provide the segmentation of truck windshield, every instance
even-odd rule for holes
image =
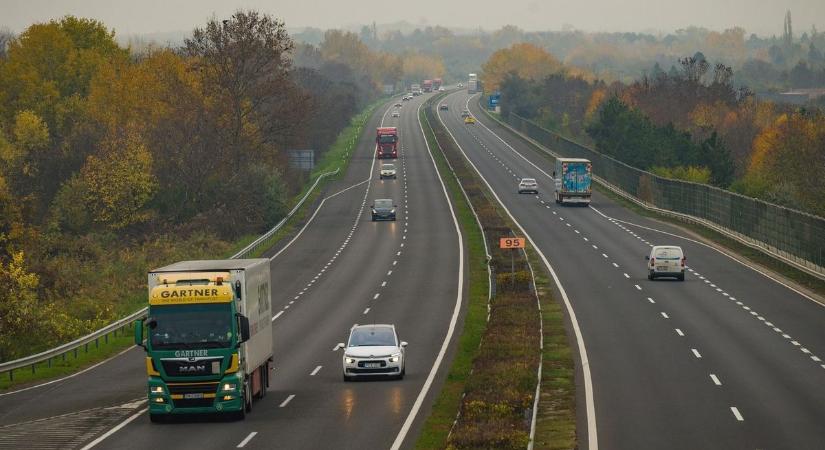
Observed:
[[[231,345],[233,334],[232,317],[230,304],[208,304],[157,306],[151,308],[150,315],[157,325],[149,330],[149,336],[153,349],[225,348]]]
[[[394,135],[380,135],[379,138],[379,143],[382,144],[391,144],[396,142],[396,136]]]

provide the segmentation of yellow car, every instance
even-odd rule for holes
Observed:
[[[474,124],[476,121],[475,117],[469,116],[464,119],[464,123],[467,124]]]

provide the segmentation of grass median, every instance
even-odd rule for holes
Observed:
[[[528,443],[539,358],[543,361],[542,391],[538,408],[535,448],[575,448],[575,394],[573,358],[564,329],[564,316],[560,305],[553,301],[546,277],[536,276],[536,292],[531,291],[532,281],[527,253],[510,254],[497,248],[498,237],[512,235],[513,226],[468,165],[430,109],[428,115],[421,118],[436,156],[442,160],[441,169],[446,178],[459,181],[477,214],[486,234],[492,255],[491,266],[496,274],[496,295],[491,299],[489,318],[477,348],[466,350],[472,359],[472,367],[464,378],[464,386],[460,399],[442,403],[450,411],[435,411],[427,422],[418,443],[418,448],[524,448]],[[537,294],[542,304],[543,336],[539,334],[539,315],[536,299]],[[458,397],[457,385],[440,393],[440,397]],[[443,430],[451,417],[455,421],[446,437]],[[435,433],[433,421],[438,423],[441,433]],[[545,342],[543,353],[539,347],[540,338]]]

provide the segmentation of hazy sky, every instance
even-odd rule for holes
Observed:
[[[70,14],[98,19],[121,34],[136,34],[188,30],[201,25],[212,15],[222,19],[240,8],[258,9],[285,20],[288,27],[314,26],[328,28],[375,22],[386,23],[404,20],[416,25],[437,25],[493,29],[509,23],[528,30],[559,30],[566,24],[588,31],[668,31],[692,25],[720,30],[737,25],[761,35],[781,34],[785,10],[790,8],[797,36],[816,24],[820,30],[825,30],[825,0],[492,0],[233,0],[0,0],[0,26],[20,31],[30,24]]]

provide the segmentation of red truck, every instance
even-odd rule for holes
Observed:
[[[438,91],[441,87],[443,83],[442,79],[440,78],[436,78],[434,79],[433,80],[433,89],[434,91]]]
[[[428,79],[429,80],[424,80],[422,84],[423,92],[432,92],[433,88],[433,81]]]
[[[388,158],[397,159],[397,151],[398,135],[396,127],[378,127],[376,134],[376,158],[381,159]]]

